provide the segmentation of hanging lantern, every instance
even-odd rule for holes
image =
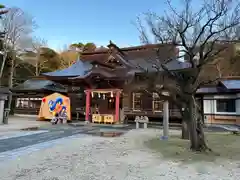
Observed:
[[[98,98],[101,98],[101,94],[99,92],[98,94]]]
[[[92,91],[91,93],[92,99],[94,97],[94,93]]]
[[[113,97],[113,92],[111,90],[111,97]]]
[[[45,103],[46,102],[46,98],[42,98],[42,102]]]

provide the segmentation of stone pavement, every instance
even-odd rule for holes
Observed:
[[[0,125],[0,136],[5,135],[7,133],[17,131],[22,129],[31,128],[38,128],[43,126],[47,126],[51,124],[50,123],[46,121],[37,121],[36,118],[32,117],[24,117],[10,116],[9,119],[9,123],[7,125],[1,124]]]
[[[0,153],[0,162],[6,161],[8,160],[15,159],[22,155],[24,155],[41,150],[52,147],[58,144],[63,144],[69,140],[72,139],[76,139],[87,136],[84,134],[78,134],[70,136],[66,137],[63,137],[58,139],[50,140],[52,141],[47,141],[45,142],[32,145],[26,146],[19,148],[7,151],[1,152]]]
[[[0,162],[7,161],[11,159],[16,159],[21,156],[24,155],[52,147],[58,144],[63,144],[67,142],[71,139],[75,139],[79,140],[79,138],[89,137],[93,135],[101,136],[99,132],[104,132],[109,134],[111,132],[126,132],[127,130],[116,128],[118,129],[108,128],[104,128],[88,126],[83,126],[79,127],[70,126],[67,124],[48,126],[42,127],[38,130],[32,131],[19,131],[15,135],[4,136],[0,137]],[[107,135],[103,137],[108,137]]]
[[[24,134],[16,136],[13,135],[12,137],[10,136],[6,138],[0,138],[0,153],[3,152],[12,150],[29,146],[54,140],[75,135],[85,133],[94,129],[94,128],[86,126],[80,127],[73,127],[66,125],[57,125],[49,127],[45,128],[39,130],[41,131],[21,131],[18,133],[30,133],[28,134]]]

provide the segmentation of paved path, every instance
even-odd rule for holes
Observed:
[[[10,131],[15,131],[27,128],[40,127],[44,126],[48,126],[49,124],[49,122],[45,121],[37,121],[36,118],[30,117],[22,117],[10,116],[9,119],[9,121],[7,125],[0,124],[0,135]]]
[[[67,125],[59,125],[55,126],[52,126],[41,129],[40,130],[38,134],[38,131],[34,131],[30,132],[31,131],[24,132],[27,134],[23,135],[19,134],[18,136],[14,136],[7,138],[8,137],[2,138],[0,140],[0,153],[24,147],[29,146],[36,144],[43,143],[49,141],[55,140],[60,138],[67,137],[79,134],[85,133],[92,130],[97,128],[87,127],[88,126],[79,127],[71,127]]]

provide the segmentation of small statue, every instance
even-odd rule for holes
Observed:
[[[135,122],[138,122],[140,119],[140,117],[138,116],[135,117]]]
[[[144,116],[144,121],[149,122],[149,118],[146,116]]]

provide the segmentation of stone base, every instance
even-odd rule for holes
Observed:
[[[140,123],[143,124],[143,128],[146,129],[147,129],[148,123],[146,122],[140,122],[136,121],[136,129],[139,129],[140,127]]]
[[[85,120],[85,124],[90,124],[90,122]]]
[[[161,136],[161,140],[168,140],[168,136]]]

